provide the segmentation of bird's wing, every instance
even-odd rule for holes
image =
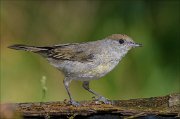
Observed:
[[[79,47],[81,46],[77,44],[65,44],[63,45],[59,45],[53,46],[53,47],[48,54],[48,57],[58,60],[65,60],[72,61],[87,62],[92,61],[93,57],[93,54],[89,52],[84,51],[83,48]]]

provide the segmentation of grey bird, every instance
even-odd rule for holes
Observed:
[[[69,90],[69,85],[72,80],[79,80],[83,82],[82,86],[85,89],[96,96],[97,96],[97,100],[101,101],[107,104],[111,103],[108,99],[100,95],[89,88],[89,82],[94,79],[98,79],[104,76],[112,70],[121,60],[128,52],[131,48],[142,46],[142,45],[134,42],[129,36],[120,34],[111,34],[113,35],[107,37],[102,40],[100,40],[89,42],[80,43],[62,44],[51,46],[40,47],[38,46],[32,46],[20,45],[20,44],[9,46],[9,48],[17,50],[23,50],[33,52],[41,55],[48,60],[50,64],[57,68],[58,70],[62,71],[65,77],[63,81],[65,87],[70,99],[70,103],[75,106],[77,106],[80,104],[78,102],[74,101]]]

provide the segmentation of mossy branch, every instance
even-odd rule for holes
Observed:
[[[43,117],[44,118],[69,118],[90,117],[99,117],[108,116],[111,118],[116,118],[120,117],[131,118],[148,116],[167,117],[176,117],[180,116],[180,111],[179,113],[180,105],[180,93],[175,93],[177,94],[172,94],[165,96],[160,97],[142,98],[138,99],[122,100],[112,100],[112,105],[104,104],[94,101],[82,101],[80,102],[81,106],[75,107],[71,105],[69,105],[67,101],[61,102],[47,102],[25,103],[20,103],[10,104],[9,103],[15,112],[19,112],[24,118],[34,117],[39,118]],[[1,104],[1,107],[7,106],[9,104]],[[5,112],[1,111],[1,115],[3,116]]]

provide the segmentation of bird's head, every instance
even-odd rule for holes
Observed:
[[[135,43],[132,39],[132,38],[126,35],[120,34],[112,34],[112,35],[107,37],[108,40],[112,40],[110,41],[112,42],[114,47],[118,47],[123,50],[127,50],[127,51],[131,49],[132,48],[139,47],[143,45],[141,44]]]

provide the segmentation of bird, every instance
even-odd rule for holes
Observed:
[[[122,59],[128,52],[130,50],[133,48],[142,46],[142,44],[136,43],[134,42],[132,38],[124,34],[113,34],[109,36],[100,40],[86,42],[78,43],[73,43],[61,44],[50,46],[29,46],[27,45],[17,44],[9,46],[9,48],[17,50],[22,50],[31,52],[36,53],[47,59],[49,63],[60,71],[64,73],[64,78],[63,82],[66,90],[70,99],[69,103],[75,106],[79,106],[80,104],[72,98],[69,88],[71,81],[82,81],[82,86],[83,88],[96,96],[97,96],[97,100],[102,102],[106,104],[110,104],[110,100],[92,90],[89,85],[91,80],[96,80],[104,76],[114,69]]]

